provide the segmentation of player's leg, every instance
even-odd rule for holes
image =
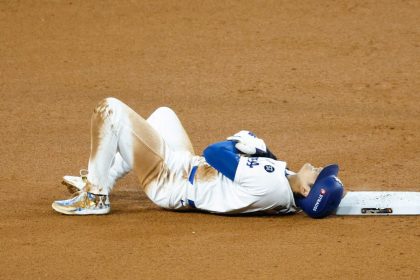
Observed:
[[[191,142],[181,122],[175,112],[171,109],[167,107],[159,107],[146,120],[156,131],[164,140],[169,147],[170,148],[175,151],[187,151],[194,155],[194,150]],[[110,171],[115,178],[119,179],[131,170],[131,166],[125,162],[121,155],[118,150]]]
[[[175,112],[171,109],[167,107],[159,107],[146,120],[156,131],[164,140],[169,147],[170,148],[175,151],[187,151],[194,155],[194,150],[191,142],[181,122]],[[111,168],[111,173],[115,173],[115,177],[119,178],[123,176],[130,171],[130,165],[126,163],[119,152],[117,152],[114,162]]]
[[[191,142],[181,122],[175,112],[171,109],[167,107],[160,107],[151,114],[147,120],[147,121],[162,137],[170,148],[175,151],[187,151],[194,155],[194,150]]]
[[[97,113],[93,115],[92,126],[92,143],[91,156],[89,162],[89,168],[88,180],[90,183],[90,189],[99,194],[108,194],[116,179],[115,174],[109,172],[110,169],[114,162],[116,153],[119,152],[130,170],[134,169],[140,180],[141,185],[145,187],[149,181],[156,177],[163,163],[165,155],[165,143],[163,139],[149,123],[128,106],[116,99],[112,98],[108,98],[102,104],[97,107]]]
[[[175,151],[187,151],[194,155],[193,146],[181,122],[175,112],[171,109],[167,107],[158,107],[149,117],[146,121],[150,124],[163,139],[170,148]],[[131,170],[131,166],[125,162],[121,155],[119,151],[117,151],[111,169],[110,168],[111,175],[117,179],[121,178],[123,176]]]
[[[163,139],[150,124],[130,108],[119,100],[112,98],[107,98],[97,106],[92,117],[92,126],[91,153],[88,170],[86,191],[83,197],[79,196],[72,200],[60,201],[53,202],[53,208],[61,213],[70,214],[101,214],[109,212],[109,205],[107,205],[108,195],[115,182],[118,177],[117,173],[109,172],[114,163],[118,151],[126,166],[125,170],[129,170],[134,169],[139,177],[141,185],[146,188],[149,182],[159,175],[164,165],[166,145]]]
[[[84,189],[86,184],[87,174],[88,173],[86,169],[80,169],[80,176],[76,176],[68,175],[63,176],[63,180],[62,184],[67,186],[69,192],[74,193]],[[117,151],[114,161],[110,170],[111,175],[117,180],[121,178],[131,170],[131,168],[123,159],[120,153]]]
[[[181,122],[175,112],[171,109],[167,107],[160,107],[151,114],[147,120],[147,121],[159,134],[170,148],[175,151],[187,151],[194,155],[193,146]],[[111,176],[117,180],[125,175],[131,170],[131,166],[125,162],[118,150],[117,152],[110,170]],[[71,176],[67,175],[63,177],[63,182],[68,188],[71,194],[84,188],[85,184],[82,176]]]

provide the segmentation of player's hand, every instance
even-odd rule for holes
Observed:
[[[260,154],[265,153],[267,153],[267,148],[265,142],[257,137],[253,133],[249,131],[244,130],[239,132],[234,135],[227,138],[227,140],[233,141],[236,142],[235,147],[240,151],[245,154],[250,155],[254,155],[258,153]]]

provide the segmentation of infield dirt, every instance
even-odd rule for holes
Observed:
[[[139,189],[137,179],[131,174],[118,183],[111,197],[113,212],[108,216],[68,217],[52,212],[51,201],[69,196],[65,188],[59,184],[64,174],[77,174],[80,168],[86,167],[90,148],[90,116],[96,103],[104,97],[115,96],[146,117],[159,106],[171,106],[182,120],[198,153],[211,143],[222,139],[242,129],[248,129],[265,139],[271,149],[294,170],[307,161],[319,166],[337,162],[341,167],[340,177],[348,190],[393,190],[420,191],[420,1],[186,1],[0,1],[0,116],[1,120],[0,171],[0,279],[320,279],[420,279],[420,217],[331,217],[321,220],[313,220],[302,214],[283,217],[264,216],[230,217],[198,213],[177,213],[156,208]]]

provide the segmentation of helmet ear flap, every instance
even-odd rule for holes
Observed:
[[[331,214],[336,210],[339,205],[341,201],[344,190],[343,186],[341,182],[337,177],[338,171],[339,170],[338,165],[329,165],[324,168],[318,176],[308,196],[306,197],[296,197],[296,202],[297,206],[301,208],[307,215],[313,218],[322,218],[327,216]]]

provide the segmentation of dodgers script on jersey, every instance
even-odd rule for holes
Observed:
[[[249,157],[241,156],[233,182],[221,173],[215,173],[215,176],[202,180],[197,177],[193,184],[187,185],[186,201],[198,209],[216,213],[236,214],[243,213],[259,212],[260,211],[277,214],[295,212],[296,208],[294,198],[288,181],[285,175],[286,162],[273,160],[269,158],[258,157]],[[202,157],[200,164],[206,164]]]

